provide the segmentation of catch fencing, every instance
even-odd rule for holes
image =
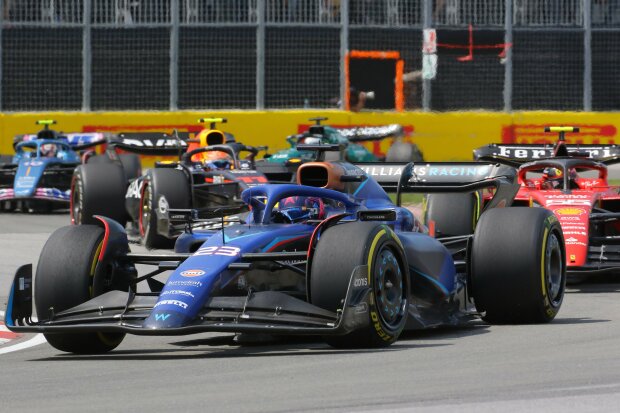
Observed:
[[[348,51],[397,52],[403,63],[403,110],[458,110],[481,109],[509,111],[539,109],[564,110],[617,110],[620,106],[620,83],[615,71],[620,63],[620,1],[610,0],[0,0],[0,107],[1,111],[203,110],[236,109],[342,108],[348,96],[349,84],[347,60]]]

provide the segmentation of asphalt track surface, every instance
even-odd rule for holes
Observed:
[[[600,279],[569,290],[558,318],[550,325],[490,326],[478,321],[464,328],[408,333],[390,348],[378,350],[337,351],[318,341],[275,341],[239,346],[227,334],[203,334],[179,337],[127,337],[116,351],[102,356],[74,356],[60,353],[46,343],[6,353],[10,346],[27,345],[38,336],[27,335],[0,347],[0,411],[56,412],[199,411],[261,412],[266,411],[390,411],[443,412],[449,409],[464,412],[529,411],[561,412],[617,411],[620,404],[620,280]],[[37,260],[40,251],[50,232],[68,222],[68,215],[0,214],[0,302],[3,311],[12,274],[19,265]]]

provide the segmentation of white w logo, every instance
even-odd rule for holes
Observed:
[[[169,314],[157,314],[155,315],[156,321],[164,321],[171,315]]]

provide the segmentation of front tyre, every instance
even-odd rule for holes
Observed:
[[[484,320],[493,323],[541,323],[551,321],[557,314],[561,306],[564,294],[566,281],[565,249],[563,235],[559,222],[552,212],[542,208],[499,208],[487,211],[481,216],[473,238],[471,270],[472,293],[476,307],[480,312],[484,312]]]
[[[368,325],[343,336],[325,336],[327,343],[335,347],[343,348],[366,347],[385,347],[395,342],[405,326],[408,303],[408,273],[403,251],[395,234],[389,227],[372,222],[356,222],[339,225],[330,228],[323,233],[317,245],[312,262],[310,280],[310,301],[317,306],[335,312],[342,308],[353,270],[360,265],[368,265],[368,281],[371,292]]]
[[[96,219],[92,216],[99,215],[111,218],[125,226],[128,216],[125,207],[125,194],[127,185],[123,168],[116,163],[87,163],[77,167],[73,175],[71,186],[70,211],[72,225],[96,224]]]
[[[46,242],[39,259],[36,272],[34,291],[35,306],[39,320],[49,319],[52,312],[57,313],[84,303],[94,297],[94,291],[105,289],[94,285],[95,279],[95,271],[99,254],[103,246],[104,231],[100,227],[91,225],[61,227],[55,231]],[[104,353],[112,350],[118,346],[126,335],[122,333],[97,333],[48,333],[44,334],[49,344],[60,351],[83,354],[91,354]]]
[[[157,214],[156,210],[161,207],[160,202],[165,204],[167,209],[186,209],[191,207],[191,195],[187,178],[185,174],[180,170],[164,168],[159,169],[155,168],[146,177],[143,184],[139,211],[139,219],[138,224],[140,235],[146,248],[152,249],[157,248],[172,248],[176,240],[165,237],[159,234],[157,228]],[[165,201],[161,201],[161,197],[165,197]]]

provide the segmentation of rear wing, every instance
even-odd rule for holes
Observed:
[[[143,132],[139,133],[133,132],[126,132],[117,134],[109,139],[109,144],[114,147],[130,152],[145,155],[173,156],[182,154],[187,148],[187,142],[190,138],[190,132],[176,132],[173,134],[169,134],[161,132]]]
[[[180,132],[173,134],[169,134],[161,132],[123,132],[116,134],[92,133],[77,133],[59,134],[57,138],[59,140],[68,142],[74,150],[81,150],[102,144],[107,144],[113,148],[118,148],[128,152],[146,155],[171,156],[179,155],[186,151],[188,141],[190,137],[190,132]],[[13,146],[15,147],[18,143],[32,141],[39,139],[37,134],[15,135]]]
[[[518,167],[524,163],[538,160],[554,158],[554,145],[546,144],[490,144],[474,150],[474,160],[490,162],[499,162],[503,164]],[[565,144],[567,151],[569,157],[577,157],[586,158],[598,161],[608,165],[616,163],[620,163],[620,146],[613,144]]]
[[[103,133],[70,133],[66,134],[60,134],[57,139],[59,140],[68,142],[71,147],[75,150],[81,150],[107,143],[108,139],[108,135]],[[37,134],[25,134],[23,135],[15,135],[13,142],[14,148],[18,143],[34,141],[39,139]]]
[[[404,134],[404,130],[402,126],[398,124],[389,124],[391,125],[373,126],[347,127],[334,127],[338,132],[352,142],[371,141],[376,141],[391,138],[402,137]]]
[[[484,189],[495,188],[494,196],[488,204],[488,208],[499,206],[510,206],[519,189],[519,185],[516,180],[516,171],[512,168],[497,164],[474,162],[464,162],[446,163],[440,162],[415,164],[411,162],[406,164],[402,163],[377,163],[355,164],[360,168],[370,177],[376,181],[388,192],[397,192],[397,205],[401,205],[401,193],[473,192]]]

